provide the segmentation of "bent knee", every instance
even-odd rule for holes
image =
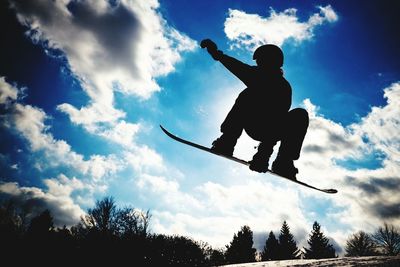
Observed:
[[[305,109],[301,108],[296,108],[290,111],[289,112],[289,116],[297,121],[299,120],[308,122],[309,121],[309,117],[308,113]]]

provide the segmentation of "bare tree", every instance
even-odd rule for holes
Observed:
[[[88,210],[88,215],[81,219],[85,226],[89,228],[94,228],[98,230],[103,233],[113,234],[117,231],[116,218],[117,212],[117,208],[113,197],[106,197],[101,200],[96,202],[95,208]]]
[[[117,211],[117,218],[118,232],[122,235],[129,236],[136,235],[140,235],[147,236],[149,231],[149,224],[151,216],[149,211],[145,212],[140,210],[136,210],[130,207],[127,207]]]
[[[376,250],[376,246],[373,239],[372,239],[370,235],[362,231],[360,231],[354,234],[347,240],[345,249],[346,253],[346,256],[368,256],[375,255],[376,253],[375,248]]]
[[[400,252],[400,234],[398,229],[392,225],[390,225],[386,223],[385,222],[383,227],[379,227],[378,229],[372,236],[377,245],[382,249],[384,254],[387,255],[391,256],[398,255]]]

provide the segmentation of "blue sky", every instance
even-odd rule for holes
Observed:
[[[306,238],[315,220],[320,222],[325,232],[340,250],[349,234],[361,229],[371,231],[385,221],[396,224],[400,222],[399,174],[400,142],[399,135],[400,71],[399,53],[400,41],[395,25],[399,25],[397,1],[168,1],[23,1],[9,0],[1,3],[1,24],[4,38],[0,45],[0,162],[0,198],[14,198],[23,202],[36,199],[38,208],[49,208],[53,213],[57,223],[71,225],[99,198],[112,194],[119,205],[129,205],[152,212],[152,231],[162,233],[187,235],[222,248],[243,225],[249,225],[260,243],[270,230],[278,231],[284,219],[288,222],[300,245],[306,246]],[[334,196],[308,190],[265,174],[254,173],[244,167],[176,143],[164,136],[157,125],[163,125],[180,136],[208,146],[219,134],[219,125],[244,85],[199,47],[202,38],[212,38],[224,52],[250,64],[254,49],[265,42],[280,45],[285,54],[284,74],[293,87],[293,107],[302,106],[308,110],[311,118],[301,157],[295,164],[301,170],[297,178],[319,186],[337,188],[340,192]],[[250,160],[256,143],[244,134],[236,147],[235,156]]]

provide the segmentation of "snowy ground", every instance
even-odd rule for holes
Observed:
[[[375,266],[400,267],[400,256],[393,257],[375,256],[369,257],[345,257],[333,259],[309,260],[294,260],[276,261],[272,261],[240,264],[224,265],[231,267],[257,267],[288,266],[304,267],[309,266],[328,267],[335,266]]]

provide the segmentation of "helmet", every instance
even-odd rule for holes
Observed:
[[[284,56],[282,51],[278,46],[270,44],[266,44],[268,45],[263,45],[257,48],[254,53],[253,56],[253,60],[258,60],[265,63],[269,64],[273,66],[279,67],[283,66]]]

